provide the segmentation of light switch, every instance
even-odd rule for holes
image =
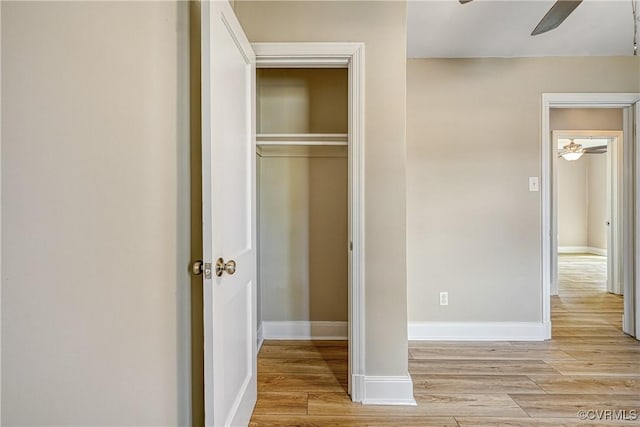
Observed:
[[[531,192],[535,192],[539,191],[539,178],[537,177],[529,177],[529,191]]]

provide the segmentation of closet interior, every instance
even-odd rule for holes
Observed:
[[[301,325],[313,334],[315,322],[338,322],[330,324],[343,327],[346,337],[348,308],[348,70],[344,68],[257,68],[256,94],[258,239],[258,325],[264,339],[284,337],[292,328],[299,332]]]

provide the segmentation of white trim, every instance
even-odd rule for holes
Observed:
[[[541,341],[546,339],[550,329],[550,323],[526,322],[410,322],[408,326],[408,339],[416,341]]]
[[[364,396],[362,403],[366,405],[393,405],[418,406],[413,395],[413,382],[409,374],[405,376],[364,376]]]
[[[322,145],[315,146],[313,145],[305,145],[301,146],[295,145],[264,145],[262,146],[257,146],[256,151],[257,155],[264,158],[273,157],[291,157],[314,158],[348,158],[348,146]]]
[[[542,322],[550,325],[551,315],[551,268],[552,204],[552,174],[552,153],[551,134],[549,118],[551,108],[622,108],[632,106],[640,100],[640,93],[543,93],[541,97],[541,202],[541,254]],[[627,282],[624,286],[630,289],[623,291],[627,295],[634,295],[633,290],[635,284]],[[639,132],[635,132],[633,145],[637,147],[640,136]],[[640,309],[635,312],[636,323],[640,326]],[[635,153],[636,165],[639,161],[638,158],[640,150],[636,149]],[[635,268],[630,262],[625,265],[625,270]],[[635,197],[636,210],[640,202],[639,197]],[[628,255],[632,251],[632,247],[627,247],[625,251]],[[639,127],[639,120],[636,116],[635,127]],[[634,246],[638,247],[639,243],[637,238]],[[551,329],[546,338],[551,338]],[[638,275],[637,268],[634,275]],[[636,172],[636,182],[638,177]]]
[[[558,246],[558,253],[563,254],[575,254],[584,253],[605,256],[607,256],[607,249],[598,248],[594,247],[582,246]]]
[[[261,133],[256,136],[258,146],[259,145],[344,145],[348,145],[348,134],[310,134],[275,134]]]
[[[634,188],[635,200],[634,208],[635,214],[634,224],[635,236],[635,241],[633,257],[635,276],[634,280],[635,286],[633,290],[635,299],[635,323],[636,339],[640,338],[640,263],[638,259],[640,256],[640,198],[638,195],[640,192],[640,102],[635,102],[634,117],[635,125],[633,139],[635,141],[633,153],[635,166],[634,168],[635,174],[635,184]]]
[[[264,322],[260,322],[260,323],[257,330],[257,352],[259,352],[264,342],[263,325]]]
[[[618,148],[619,157],[617,165],[620,171],[619,178],[622,182],[619,188],[618,198],[622,199],[618,206],[620,211],[618,215],[620,225],[618,229],[621,242],[617,244],[616,249],[620,248],[620,255],[618,259],[618,272],[615,293],[622,293],[624,296],[623,324],[623,332],[635,336],[640,336],[640,331],[636,330],[636,324],[640,315],[640,309],[634,302],[637,288],[634,286],[635,276],[634,270],[635,266],[634,251],[636,244],[635,240],[634,225],[635,218],[634,211],[638,202],[637,187],[634,194],[635,179],[634,174],[634,151],[637,156],[637,147],[640,143],[640,136],[634,133],[634,107],[623,109],[623,132],[625,136],[622,143],[622,147]]]
[[[348,309],[349,325],[348,329],[349,345],[349,377],[353,379],[365,374],[365,204],[364,200],[365,190],[365,134],[364,130],[365,110],[365,47],[364,43],[256,43],[252,45],[255,53],[257,66],[262,68],[295,67],[333,67],[348,68],[349,90],[349,127],[348,131],[349,169],[349,236],[352,249],[349,253],[349,305]],[[349,383],[349,391],[354,402],[363,401],[363,387]]]
[[[332,68],[343,68],[349,65],[350,62],[359,51],[364,49],[364,43],[339,43],[310,42],[306,43],[256,43],[252,44],[257,58],[257,67],[262,68],[319,68],[323,67]]]
[[[4,277],[2,274],[2,243],[2,209],[0,203],[0,345],[2,341],[2,320],[1,322],[2,316],[1,311],[2,303],[2,278]],[[0,402],[2,402],[2,368],[1,344],[0,347]],[[2,200],[1,193],[2,184],[1,161],[0,163],[0,200]],[[2,34],[1,28],[2,16],[2,6],[0,3],[0,34]],[[0,103],[0,130],[1,128],[2,117],[1,110],[1,101]],[[2,142],[1,131],[0,134],[0,154],[2,151]],[[2,68],[1,63],[1,54],[0,56],[0,81],[2,81],[1,76],[1,72]],[[0,406],[0,424],[1,426],[2,414],[1,403]],[[1,94],[2,90],[0,84],[0,99],[2,99]]]
[[[348,322],[332,321],[263,321],[261,326],[262,330],[262,338],[272,340],[346,340],[348,337]]]
[[[355,374],[350,376],[351,380],[350,385],[350,392],[359,396],[365,396],[365,375],[359,374]]]

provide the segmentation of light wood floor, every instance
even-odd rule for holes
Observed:
[[[640,343],[621,333],[622,297],[606,294],[604,258],[587,256],[562,257],[560,261],[560,295],[552,300],[553,340],[543,342],[410,342],[409,369],[413,379],[417,407],[367,406],[352,403],[347,395],[347,342],[331,341],[266,341],[260,351],[258,363],[258,400],[251,423],[255,426],[536,426],[554,427],[584,425],[577,415],[579,410],[623,410],[640,415]],[[640,425],[639,421],[621,422],[600,422],[594,425]]]

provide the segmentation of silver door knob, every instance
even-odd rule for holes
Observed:
[[[225,272],[230,275],[234,274],[236,270],[236,263],[234,260],[230,260],[226,263],[223,258],[218,258],[216,262],[216,276],[221,277]]]
[[[191,266],[191,270],[192,274],[197,275],[202,275],[204,272],[204,275],[206,279],[210,279],[211,277],[212,270],[211,269],[211,263],[204,263],[203,260],[197,260],[193,262]]]
[[[202,260],[197,260],[192,263],[191,270],[192,274],[197,275],[201,275],[203,271],[204,264]]]

